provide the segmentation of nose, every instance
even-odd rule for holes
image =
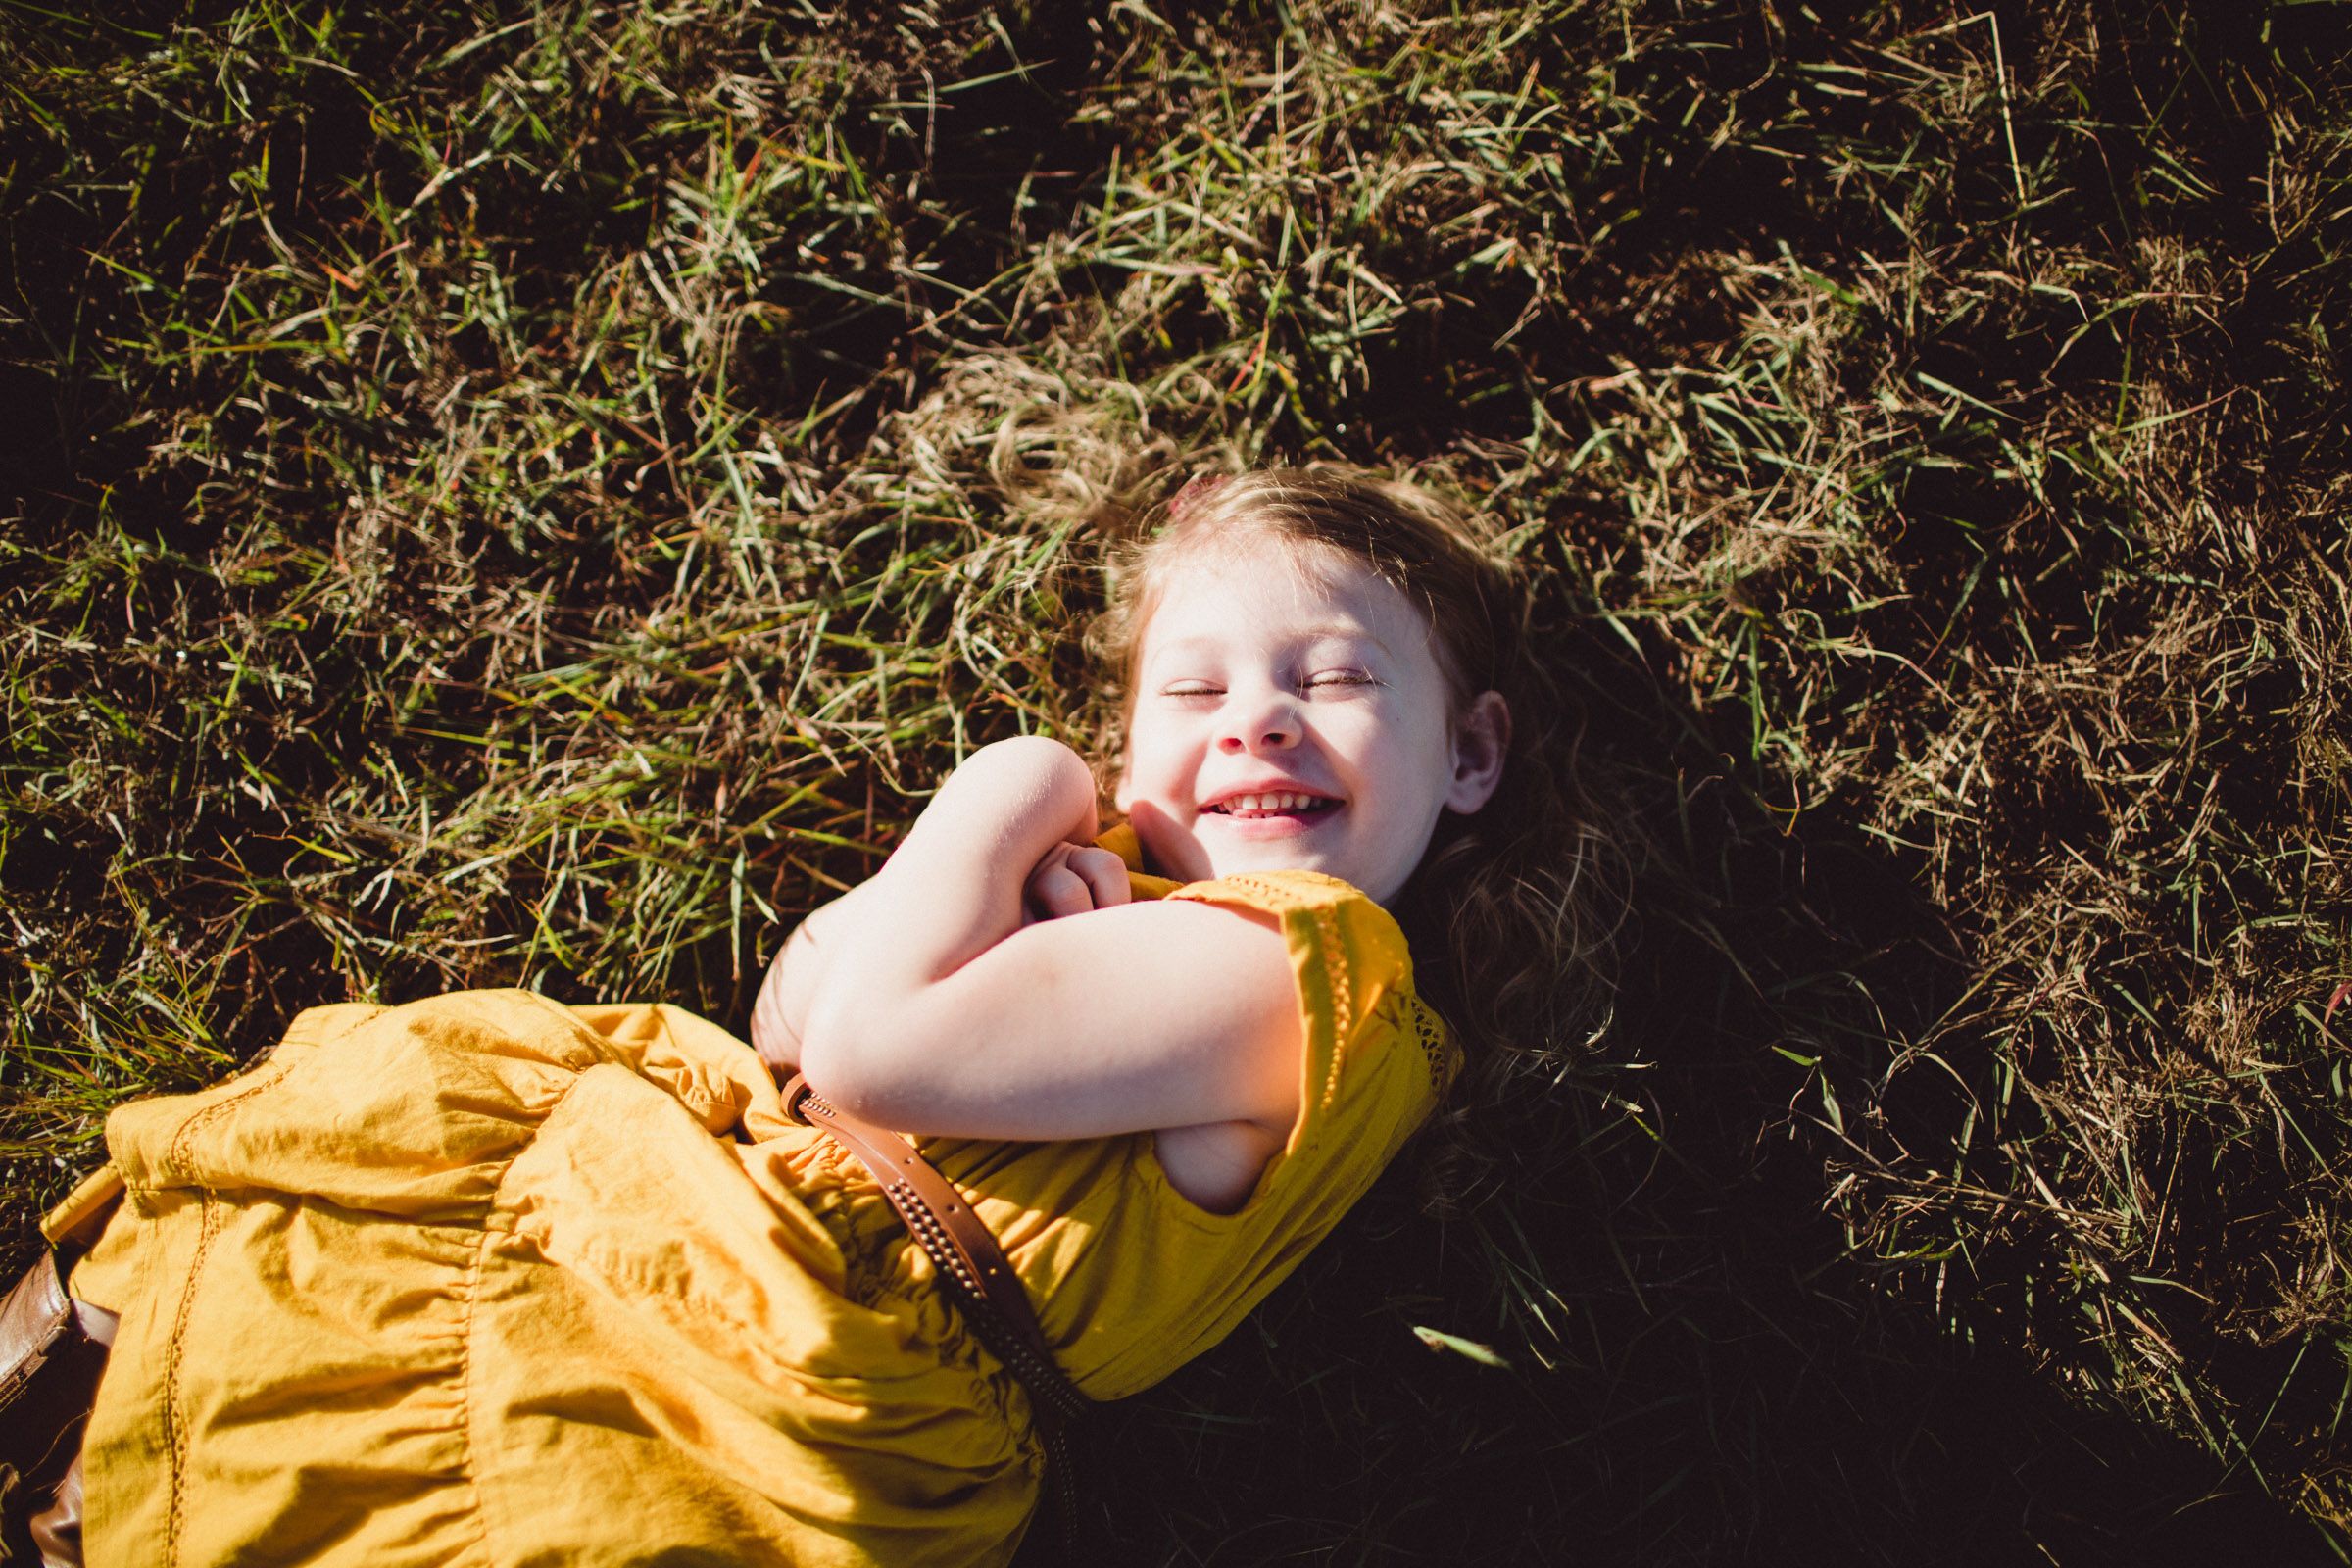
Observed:
[[[1216,744],[1224,755],[1239,755],[1288,750],[1298,745],[1302,737],[1302,721],[1296,697],[1278,688],[1266,688],[1250,694],[1236,693],[1226,706]]]

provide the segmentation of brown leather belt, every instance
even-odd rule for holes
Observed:
[[[1077,1497],[1065,1427],[1092,1405],[1056,1363],[1021,1282],[994,1237],[973,1212],[967,1200],[898,1134],[845,1113],[818,1095],[798,1072],[782,1087],[786,1114],[826,1134],[865,1166],[959,1304],[968,1327],[1028,1391],[1061,1515],[1065,1555],[1076,1561]]]

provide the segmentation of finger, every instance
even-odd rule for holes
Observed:
[[[1131,891],[1126,864],[1120,857],[1109,851],[1092,847],[1075,848],[1067,860],[1067,868],[1082,879],[1090,890],[1092,908],[1104,908],[1130,903]]]
[[[1036,879],[1055,868],[1066,864],[1070,852],[1076,847],[1068,842],[1057,842],[1041,856],[1031,869],[1025,887],[1034,883]]]
[[[1088,883],[1063,864],[1048,868],[1032,878],[1029,888],[1031,898],[1046,918],[1057,918],[1088,911],[1095,906]]]
[[[1031,923],[1036,919],[1053,917],[1040,892],[1043,879],[1065,864],[1071,845],[1057,842],[1042,856],[1032,867],[1022,883],[1023,924]]]

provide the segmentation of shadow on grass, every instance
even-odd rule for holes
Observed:
[[[1628,1335],[1607,1367],[1495,1371],[1435,1357],[1398,1375],[1361,1370],[1397,1361],[1379,1340],[1401,1331],[1395,1314],[1372,1304],[1351,1334],[1340,1319],[1399,1284],[1392,1270],[1346,1263],[1265,1314],[1276,1335],[1327,1318],[1287,1359],[1295,1382],[1271,1389],[1252,1364],[1265,1348],[1245,1339],[1195,1365],[1156,1393],[1104,1415],[1088,1446],[1106,1458],[1088,1473],[1090,1560],[1126,1563],[1421,1562],[1481,1564],[1687,1562],[2184,1564],[2335,1562],[2310,1525],[2199,1451],[2116,1416],[2082,1411],[1991,1354],[1972,1361],[1936,1343],[1885,1342],[1865,1348],[1822,1324],[1808,1342],[1728,1298],[1690,1304]],[[1403,1237],[1370,1250],[1393,1261]],[[1295,1298],[1334,1298],[1322,1314]]]
[[[1308,1265],[1227,1343],[1150,1394],[1101,1413],[1083,1445],[1089,1561],[1241,1565],[1282,1562],[1584,1563],[1751,1562],[2170,1564],[2334,1562],[2320,1536],[2244,1473],[2125,1415],[2070,1401],[2005,1345],[1974,1346],[1899,1319],[1839,1269],[1817,1196],[1767,1173],[1731,1187],[1661,1161],[1644,1186],[1623,1146],[1502,1199],[1469,1223],[1444,1224],[1419,1212],[1408,1172],[1393,1175]],[[1414,1343],[1420,1325],[1493,1347],[1512,1363],[1499,1369]],[[1539,1297],[1555,1336],[1495,1298],[1515,1290]]]

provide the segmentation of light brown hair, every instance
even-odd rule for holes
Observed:
[[[1485,808],[1469,815],[1446,812],[1394,909],[1413,951],[1421,993],[1454,1032],[1464,1058],[1439,1118],[1431,1171],[1440,1201],[1467,1196],[1490,1166],[1468,1135],[1470,1122],[1534,1073],[1549,1076],[1570,1062],[1592,1033],[1608,998],[1613,941],[1624,910],[1627,855],[1580,774],[1580,719],[1530,642],[1531,600],[1524,578],[1479,516],[1420,487],[1343,468],[1275,468],[1194,480],[1144,518],[1144,536],[1112,553],[1110,603],[1089,641],[1097,657],[1126,692],[1120,729],[1102,755],[1118,757],[1132,710],[1134,662],[1166,567],[1190,552],[1255,531],[1285,542],[1343,550],[1398,590],[1428,616],[1457,713],[1484,690],[1500,692],[1511,711],[1511,737],[1500,786]]]

